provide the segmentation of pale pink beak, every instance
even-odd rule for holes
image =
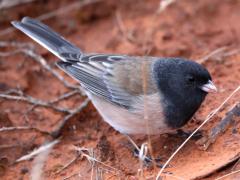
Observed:
[[[208,93],[211,92],[217,92],[217,89],[213,82],[210,80],[208,82],[200,87],[200,89]]]

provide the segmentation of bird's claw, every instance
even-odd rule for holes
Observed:
[[[161,160],[161,158],[160,157],[156,158],[153,159],[151,156],[144,154],[146,155],[142,155],[141,150],[140,148],[140,150],[135,148],[133,151],[134,156],[138,158],[145,163],[143,164],[148,167],[153,165],[153,163],[158,167],[162,168],[164,166],[158,162],[162,161]]]

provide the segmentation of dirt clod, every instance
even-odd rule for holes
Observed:
[[[102,135],[98,141],[97,146],[97,150],[99,150],[99,154],[100,154],[99,156],[100,160],[104,162],[105,161],[110,160],[110,161],[114,160],[114,152],[111,147],[110,142],[108,141],[106,136],[104,135]]]

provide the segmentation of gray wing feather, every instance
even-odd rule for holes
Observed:
[[[101,97],[107,100],[112,103],[126,108],[130,108],[131,104],[131,100],[132,96],[127,92],[117,83],[116,76],[113,72],[113,65],[122,61],[128,60],[128,56],[115,55],[95,54],[83,55],[80,49],[75,46],[66,40],[47,26],[39,21],[32,19],[28,17],[24,17],[21,22],[13,21],[12,23],[15,27],[23,32],[62,60],[56,64],[71,76],[80,81],[81,85],[89,91],[97,96]]]
[[[13,25],[27,35],[44,47],[50,51],[64,61],[66,59],[65,56],[67,56],[69,60],[70,59],[75,60],[79,60],[82,54],[80,49],[75,46],[66,40],[47,26],[39,21],[36,20],[28,17],[24,17],[21,22],[15,21],[12,22]],[[72,57],[72,54],[74,54],[74,58],[69,58]]]
[[[111,73],[111,65],[120,61],[126,60],[126,56],[107,55],[97,54],[93,54],[91,55],[87,55],[82,57],[80,62],[72,63],[59,61],[57,64],[58,66],[71,76],[78,80],[82,85],[82,86],[95,95],[101,97],[114,104],[126,108],[131,108],[131,100],[132,96],[121,88],[118,84],[111,80],[115,78],[113,73]]]

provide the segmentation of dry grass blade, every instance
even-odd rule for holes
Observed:
[[[205,56],[197,60],[196,61],[201,64],[202,64],[209,60],[209,59],[213,59],[213,58],[219,61],[221,61],[223,58],[235,55],[240,53],[240,49],[236,49],[230,50],[227,46],[223,46],[221,47],[216,49],[211,52]]]
[[[38,154],[34,160],[33,165],[31,172],[31,179],[34,180],[39,180],[43,179],[43,168],[45,163],[47,159],[49,154],[56,143],[54,143],[47,147],[44,151],[42,151]]]
[[[223,179],[234,174],[240,173],[240,170],[235,170],[237,171],[234,171],[230,173],[224,175],[215,179],[216,180],[218,180]]]
[[[240,90],[240,86],[238,86],[222,103],[219,107],[214,110],[214,112],[211,112],[211,114],[207,116],[207,117],[201,125],[188,137],[170,157],[164,165],[157,175],[156,179],[159,180],[163,172],[169,163],[175,156],[183,147],[191,138],[194,134],[212,118],[226,103],[227,102],[228,102],[230,98],[231,98]]]
[[[80,154],[77,154],[76,157],[75,157],[69,162],[56,172],[55,174],[58,174],[69,167],[71,165],[80,157]]]
[[[74,173],[68,176],[63,178],[62,180],[72,179],[73,177],[78,176],[79,178],[79,179],[84,177],[78,172],[76,173]]]
[[[13,7],[15,6],[20,5],[34,1],[36,0],[10,0],[12,1],[6,0],[1,0],[0,3],[0,10],[1,10]]]
[[[86,157],[87,158],[89,162],[96,162],[106,167],[107,167],[112,170],[115,171],[119,172],[119,170],[102,162],[96,159],[93,155],[93,150],[89,148],[83,148],[75,147],[76,150],[80,153],[82,157]],[[84,152],[88,152],[88,154],[86,153]]]
[[[219,54],[224,52],[225,50],[226,52],[227,47],[225,46],[218,48],[211,52],[205,56],[197,60],[197,62],[201,64],[208,60],[210,58],[214,56],[220,55]]]
[[[101,179],[103,176],[103,171],[109,172],[113,174],[113,177],[119,175],[119,170],[104,163],[96,159],[94,153],[93,149],[91,148],[78,147],[74,146],[74,148],[77,152],[78,154],[79,155],[75,158],[60,170],[61,171],[65,169],[75,161],[80,155],[81,158],[85,158],[84,157],[88,160],[91,165],[91,175],[90,173],[91,178],[90,179]],[[73,173],[73,174],[62,179],[64,180],[69,179],[73,177],[78,175],[78,176],[82,177],[80,173]],[[98,163],[99,164],[103,166],[108,168],[106,169],[104,169],[100,167],[98,167]],[[94,171],[96,175],[96,177],[94,178],[94,176]]]
[[[31,152],[30,154],[26,155],[23,156],[16,160],[16,162],[18,162],[31,159],[33,157],[49,149],[50,149],[55,145],[61,141],[58,139],[57,139],[53,141],[48,143],[41,146],[37,149]]]
[[[152,145],[151,141],[150,134],[152,134],[150,128],[149,120],[148,109],[148,104],[147,91],[148,85],[147,78],[148,72],[149,74],[145,60],[142,64],[142,80],[143,84],[144,100],[144,118],[146,130],[146,134],[148,135],[148,142],[149,143],[141,145],[144,147],[144,145],[146,146],[145,151],[145,153],[147,153],[147,149],[149,149],[149,151],[152,161],[154,168],[155,171],[156,169],[156,164],[155,159],[153,154]],[[143,164],[141,164],[141,169],[143,168]],[[146,156],[146,155],[145,155],[144,159],[142,160],[143,162]]]

